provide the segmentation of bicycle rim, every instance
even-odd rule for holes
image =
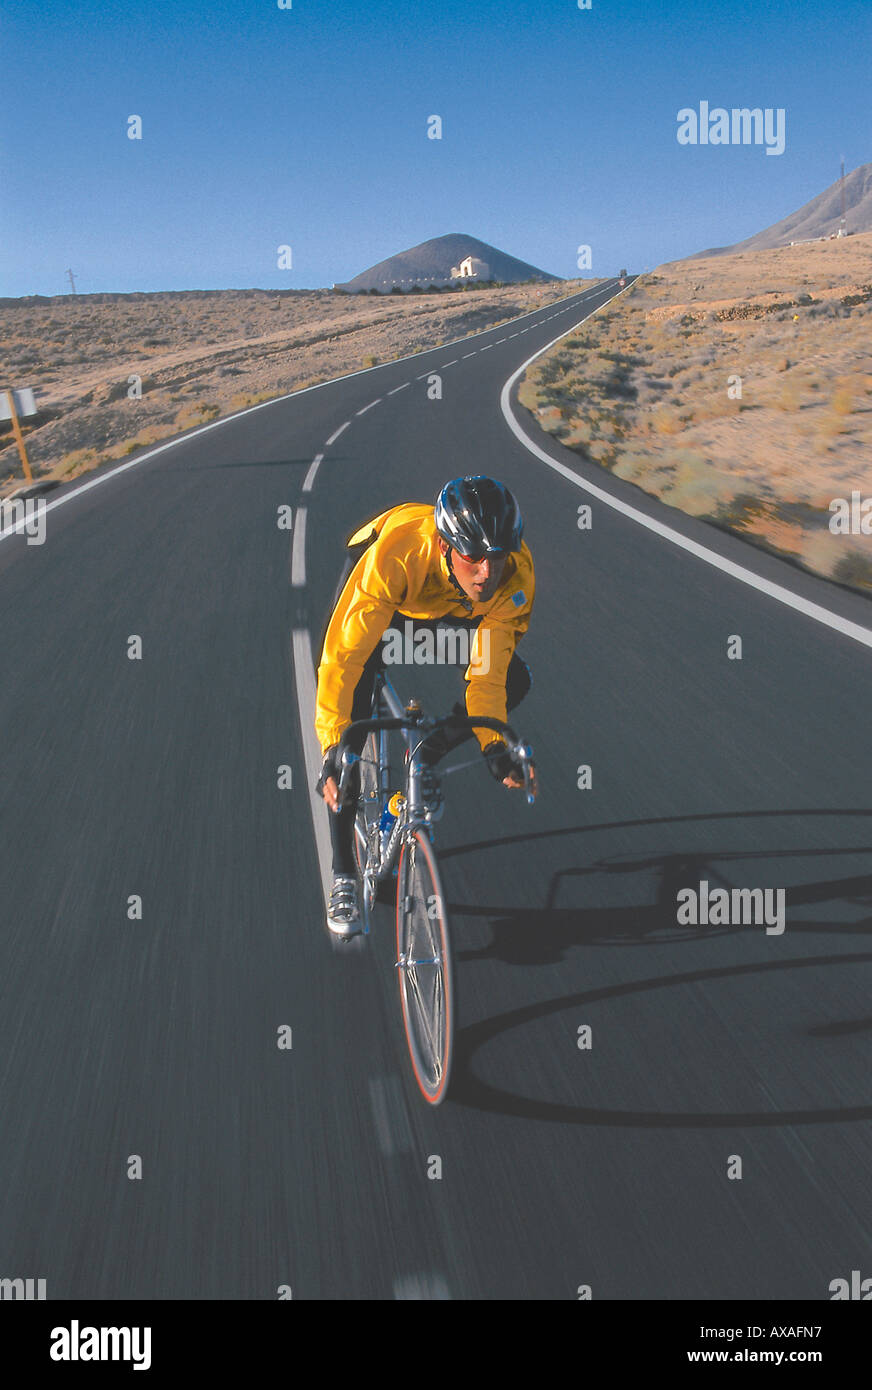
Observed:
[[[447,1094],[453,1053],[454,1001],[453,968],[444,898],[434,852],[426,835],[416,830],[410,840],[403,845],[399,867],[397,905],[397,969],[406,1038],[416,1082],[426,1101],[432,1105],[439,1105]]]

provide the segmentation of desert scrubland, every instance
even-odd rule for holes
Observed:
[[[872,536],[859,530],[857,498],[872,499],[872,232],[839,239],[665,264],[646,276],[530,368],[521,387],[521,399],[544,428],[588,459],[683,511],[725,527],[828,578],[872,594]],[[854,529],[837,530],[843,507],[830,508],[837,498],[850,505],[854,493]]]
[[[66,480],[180,432],[260,402],[356,370],[424,350],[492,326],[563,297],[589,282],[558,282],[452,292],[399,295],[344,295],[327,290],[281,292],[242,290],[141,294],[74,295],[6,301],[0,306],[0,339],[3,343],[1,388],[34,387],[41,414],[23,425],[34,477]],[[0,425],[0,494],[7,494],[22,483],[22,471],[9,425]]]

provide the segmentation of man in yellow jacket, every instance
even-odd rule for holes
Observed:
[[[374,675],[383,663],[381,639],[397,614],[418,623],[450,622],[474,631],[466,673],[466,713],[503,719],[530,689],[530,672],[514,651],[528,627],[535,585],[532,557],[522,538],[523,523],[516,499],[503,484],[485,476],[452,479],[441,491],[435,506],[411,503],[392,507],[356,532],[346,545],[357,558],[338,598],[326,632],[319,666],[315,726],[325,760],[317,787],[329,806],[334,878],[328,913],[328,928],[342,937],[360,930],[353,843],[358,786],[352,785],[347,803],[339,808],[337,747],[349,723],[369,716]],[[485,729],[475,732],[492,774],[508,788],[523,787],[523,778],[502,741]],[[443,736],[424,749],[433,761],[469,734]]]

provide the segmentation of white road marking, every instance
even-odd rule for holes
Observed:
[[[361,416],[382,400],[382,398],[377,398],[355,413],[357,416]]]
[[[498,345],[506,341],[505,337],[497,341],[495,345]]]
[[[305,536],[307,509],[299,506],[296,510],[293,523],[294,529],[292,545],[291,574],[291,583],[293,587],[304,587],[306,582],[305,561]]]
[[[311,491],[317,471],[323,459],[323,453],[318,453],[313,460],[305,477],[302,487],[302,492],[307,492]]]
[[[395,388],[387,393],[389,396],[395,394],[409,386],[410,382],[408,381]]]
[[[489,350],[495,344],[488,344],[487,346],[480,349],[481,353],[482,352],[486,350]]]
[[[476,355],[476,352],[473,352],[465,354],[462,360],[466,360],[466,359],[475,355]]]
[[[397,1076],[374,1077],[369,1080],[370,1099],[379,1146],[384,1154],[389,1157],[398,1152],[412,1152],[412,1138],[401,1085]]]
[[[525,434],[511,408],[510,396],[513,385],[532,363],[574,329],[570,328],[530,356],[507,380],[501,392],[501,407],[508,426],[526,449],[559,474],[606,505],[724,573],[806,616],[868,647],[872,647],[872,631],[812,602],[734,562],[647,515],[580,476],[544,450]],[[628,285],[608,300],[608,305],[632,286]],[[591,316],[606,304],[598,306],[587,318]]]
[[[296,628],[292,634],[292,647],[295,684],[302,736],[303,752],[312,821],[326,907],[332,883],[332,853],[325,804],[315,788],[321,769],[321,752],[314,733],[316,682],[310,635],[306,628]]]
[[[331,435],[326,442],[325,447],[329,447],[336,441],[346,428],[348,428],[350,421],[346,421]]]
[[[410,1301],[451,1301],[451,1295],[446,1281],[442,1276],[431,1273],[421,1273],[397,1277],[394,1281],[393,1290],[395,1300]]]

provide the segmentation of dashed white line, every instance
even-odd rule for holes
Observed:
[[[490,349],[495,344],[489,344],[481,349],[479,350],[482,352]]]
[[[355,413],[357,416],[361,416],[380,402],[383,398],[377,398]]]
[[[393,1286],[394,1299],[402,1301],[451,1301],[451,1295],[446,1280],[440,1275],[433,1273],[418,1273],[395,1278]]]
[[[291,583],[293,587],[304,587],[306,582],[305,563],[305,536],[307,509],[303,507],[298,507],[294,516],[294,532],[292,546],[291,571]]]
[[[442,368],[440,370],[456,364],[460,359],[454,359],[446,363],[442,364]]]
[[[498,345],[506,341],[505,337],[497,341],[495,345]]]
[[[412,1138],[401,1085],[396,1076],[372,1077],[369,1082],[370,1098],[379,1145],[383,1153],[389,1157],[398,1152],[409,1152],[412,1148]]]
[[[325,804],[315,789],[321,766],[320,750],[314,735],[316,683],[310,635],[306,628],[293,629],[292,643],[295,686],[302,734],[303,750],[313,827],[324,894],[326,903],[332,883],[332,853]]]
[[[323,453],[318,453],[313,460],[305,477],[302,487],[302,492],[307,492],[311,491],[317,471],[323,459]]]
[[[409,386],[410,384],[409,382],[405,382],[387,393],[389,396],[395,394]]]
[[[342,433],[349,425],[351,421],[346,421],[334,432],[326,442],[325,448],[331,446],[339,437]]]
[[[365,368],[300,389],[244,409],[187,432],[179,438],[167,442],[147,451],[138,457],[105,472],[85,483],[71,489],[44,506],[46,513],[71,501],[89,491],[164,453],[206,433],[282,402],[368,372],[380,370],[389,363],[369,368]],[[573,299],[566,311],[577,308],[579,304],[599,293],[608,286],[603,285]],[[0,533],[0,541],[18,532],[23,527],[21,523]],[[453,342],[462,343],[491,330],[482,330],[479,334],[469,334]],[[396,360],[407,361],[417,357],[417,352]],[[531,310],[517,319],[533,316],[539,310]],[[345,425],[327,442],[334,442]]]
[[[464,355],[462,360],[465,360],[477,354],[475,353],[477,352],[472,352]]]

